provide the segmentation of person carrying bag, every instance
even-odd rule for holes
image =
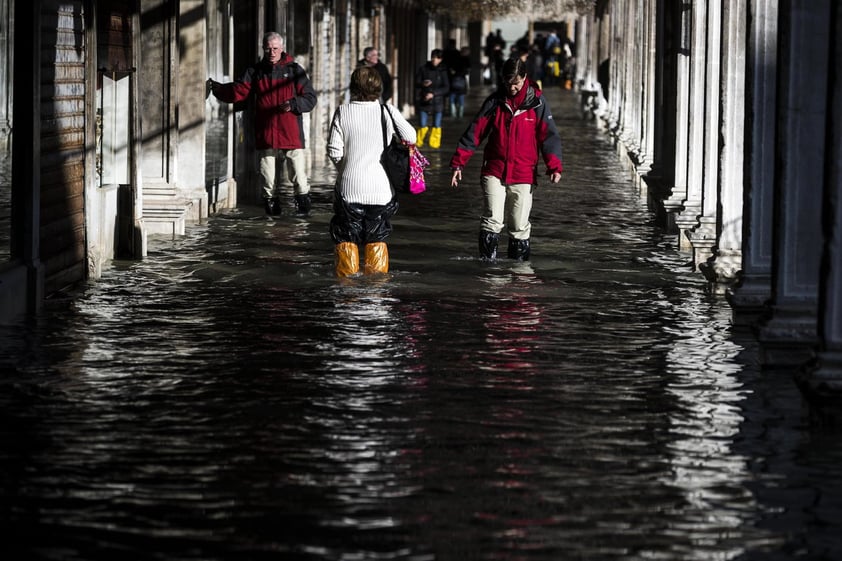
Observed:
[[[352,72],[350,88],[351,102],[338,107],[333,117],[327,143],[327,156],[337,167],[338,172],[334,203],[334,214],[330,223],[330,234],[335,244],[335,273],[339,278],[359,274],[361,266],[365,274],[386,273],[389,268],[389,258],[386,240],[392,231],[391,218],[398,209],[397,197],[381,158],[388,139],[396,135],[407,144],[414,145],[416,140],[416,130],[392,105],[380,105],[382,81],[377,71],[370,67],[359,67]],[[389,120],[384,119],[386,111],[391,116]]]

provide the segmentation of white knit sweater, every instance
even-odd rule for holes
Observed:
[[[385,205],[394,197],[388,179],[379,159],[384,148],[381,124],[380,101],[353,101],[337,108],[333,118],[327,144],[327,156],[337,165],[339,172],[338,182],[340,192],[345,200],[351,203],[374,205]],[[414,128],[400,113],[395,107],[387,104],[384,116],[386,124],[387,140],[391,139],[393,132],[391,113],[397,126],[399,137],[413,144],[416,142],[416,133]]]

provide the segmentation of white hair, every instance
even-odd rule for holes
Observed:
[[[264,34],[263,39],[262,45],[266,45],[270,40],[274,39],[278,39],[283,46],[284,42],[283,37],[278,33],[274,31],[271,31]]]

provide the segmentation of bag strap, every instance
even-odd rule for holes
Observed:
[[[385,109],[384,104],[380,103],[381,111],[381,122],[383,142],[384,151],[388,145],[387,139],[387,135],[385,117],[384,113]]]
[[[393,115],[391,111],[386,108],[385,104],[381,103],[381,116],[382,116],[381,123],[383,128],[384,148],[387,144],[386,130],[385,125],[385,118],[382,114],[383,112],[388,113],[393,125],[394,134],[402,141],[404,141],[399,132]]]

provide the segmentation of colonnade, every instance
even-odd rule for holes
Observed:
[[[649,204],[677,235],[679,248],[692,254],[692,261],[714,291],[728,297],[736,326],[753,329],[760,344],[763,366],[793,372],[808,398],[819,403],[832,403],[842,392],[842,179],[842,93],[838,79],[842,41],[842,7],[830,0],[751,0],[747,2],[722,2],[715,0],[616,0],[598,3],[595,12],[578,19],[579,77],[584,96],[597,96],[597,102],[584,104],[616,141]]]
[[[577,82],[586,115],[598,119],[627,161],[641,194],[714,290],[732,303],[735,325],[753,330],[762,348],[763,366],[794,371],[807,397],[832,404],[842,391],[842,140],[842,113],[839,78],[842,5],[832,0],[599,0],[575,19]],[[152,229],[156,211],[170,221],[173,209],[193,219],[250,196],[248,130],[241,113],[221,112],[202,96],[205,76],[226,79],[259,56],[259,38],[266,29],[280,29],[309,72],[321,99],[306,131],[313,153],[321,152],[332,110],[346,98],[348,76],[364,45],[378,46],[398,84],[393,102],[411,114],[412,81],[406,78],[426,59],[430,45],[443,45],[446,37],[471,46],[479,69],[480,42],[490,22],[453,22],[444,13],[427,14],[421,2],[310,1],[154,0],[121,3],[0,0],[0,16],[6,22],[30,22],[14,28],[14,51],[9,33],[0,29],[0,83],[7,95],[0,103],[0,133],[13,121],[37,123],[34,127],[16,127],[10,258],[0,264],[0,299],[9,315],[37,307],[48,291],[85,276],[84,261],[92,278],[115,251],[114,231]],[[71,146],[61,163],[85,172],[73,175],[77,191],[62,190],[64,176],[49,173],[49,159],[27,158],[40,152],[41,114],[68,101],[49,98],[60,78],[44,61],[70,55],[87,70],[73,83],[86,142]],[[98,142],[110,114],[123,129],[119,173],[109,173]],[[131,82],[124,101],[111,113],[99,112],[109,83],[97,79],[102,69]],[[44,176],[55,182],[51,197],[84,213],[84,229],[46,210]],[[116,194],[97,206],[110,178],[130,195],[126,216],[118,215]],[[209,172],[198,173],[218,139],[220,159]],[[75,140],[78,127],[64,130],[64,120],[52,119],[59,137]],[[73,239],[74,246],[55,245],[48,255],[46,242]],[[37,23],[47,14],[55,17],[56,29]]]

